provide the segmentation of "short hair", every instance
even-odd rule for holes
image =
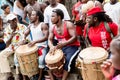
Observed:
[[[61,17],[62,20],[64,17],[63,11],[60,9],[55,9],[51,12],[57,13],[56,14]]]
[[[8,7],[10,6],[7,4],[5,4],[1,6],[1,9],[4,10]]]

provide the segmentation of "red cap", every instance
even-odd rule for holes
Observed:
[[[92,9],[88,10],[87,15],[87,16],[92,15],[97,13],[104,12],[100,7],[93,7]]]

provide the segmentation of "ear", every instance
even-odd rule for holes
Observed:
[[[94,17],[94,19],[92,19],[96,22],[98,20],[97,17]]]

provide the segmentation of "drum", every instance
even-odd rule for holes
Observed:
[[[22,45],[18,47],[15,52],[20,66],[21,73],[24,75],[26,75],[30,77],[34,75],[39,73],[38,62],[38,55],[37,50],[38,50],[37,46],[30,47],[27,45]]]
[[[45,63],[46,61],[47,66],[53,73],[56,77],[61,77],[63,73],[63,66],[65,62],[65,58],[63,53],[62,50],[59,49],[55,50],[53,54],[52,55],[49,51],[45,58]]]
[[[104,60],[106,60],[108,56],[108,52],[102,48],[100,47],[89,47],[84,49],[80,52],[80,53],[78,57],[80,58],[78,60],[80,61],[81,67],[79,67],[81,70],[81,75],[82,73],[83,80],[105,80],[104,74],[103,76],[101,69],[100,70],[100,66]]]

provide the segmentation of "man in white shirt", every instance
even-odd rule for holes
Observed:
[[[61,9],[63,12],[65,16],[64,15],[64,20],[70,20],[70,17],[66,8],[63,4],[55,2],[57,1],[55,0],[49,0],[50,4],[48,7],[47,6],[44,12],[44,22],[48,24],[49,26],[49,30],[52,30],[53,26],[52,25],[51,19],[52,11],[55,9]]]
[[[106,14],[110,16],[110,17],[113,21],[114,22],[119,26],[119,33],[120,31],[120,2],[117,1],[119,0],[110,0],[109,2],[104,5],[104,9],[106,12]]]

